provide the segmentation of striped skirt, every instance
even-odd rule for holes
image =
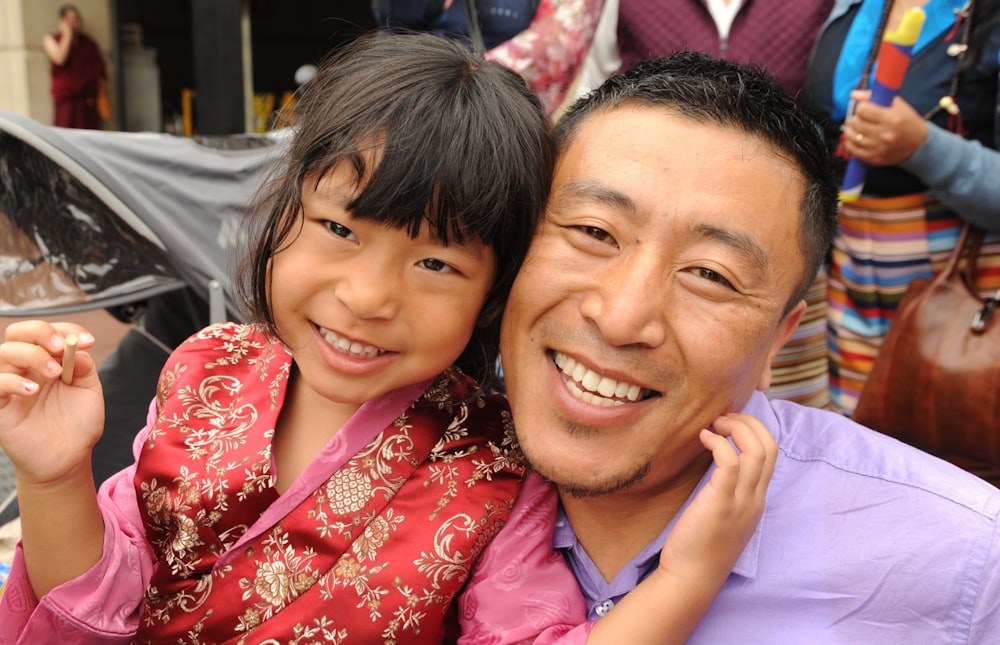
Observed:
[[[827,275],[822,271],[814,281],[806,296],[807,308],[802,320],[790,339],[776,356],[771,365],[772,377],[770,386],[766,392],[767,397],[789,400],[808,406],[822,408],[829,407],[830,399],[828,384],[828,359],[826,334],[827,320]]]
[[[851,415],[902,296],[913,279],[932,277],[943,268],[955,245],[964,222],[937,201],[920,194],[888,198],[864,198],[841,205],[840,227],[832,249],[828,281],[828,327],[830,391],[832,407],[845,414]],[[982,295],[992,295],[1000,285],[1000,244],[991,236],[981,250],[975,285]]]

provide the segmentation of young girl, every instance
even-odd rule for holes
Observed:
[[[76,335],[83,351],[95,342],[85,329],[69,323],[26,322],[9,326],[0,353],[0,443],[16,467],[23,541],[0,603],[0,642],[172,643],[437,642],[456,638],[455,600],[482,550],[505,523],[524,478],[505,400],[493,392],[500,314],[546,196],[554,158],[546,118],[519,76],[444,39],[422,34],[362,38],[323,66],[297,103],[297,128],[283,163],[252,211],[240,276],[247,323],[210,326],[181,345],[165,364],[147,423],[135,440],[136,463],[94,491],[89,454],[104,425],[101,389],[92,359],[81,350],[65,379],[61,378],[67,336]],[[691,521],[736,552],[685,564],[699,576],[650,578],[647,600],[710,572],[728,570],[742,546],[741,529],[755,524],[763,500],[754,498],[732,538],[720,530],[721,506],[706,500]],[[705,439],[720,462],[737,458],[724,437]],[[681,621],[703,607],[673,593]],[[581,623],[584,617],[562,612],[554,622]],[[627,628],[628,606],[612,616]],[[737,447],[752,450],[733,432]]]

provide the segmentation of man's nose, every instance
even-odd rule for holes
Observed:
[[[605,271],[582,302],[582,314],[599,328],[603,338],[611,345],[621,347],[633,345],[656,347],[662,344],[666,337],[667,322],[666,317],[667,285],[665,265],[654,253],[650,252],[619,259]]]

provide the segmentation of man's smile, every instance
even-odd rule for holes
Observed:
[[[643,388],[636,384],[603,375],[587,367],[568,356],[557,351],[552,351],[553,361],[563,376],[568,389],[574,397],[592,405],[607,407],[620,406],[658,395],[655,391]]]

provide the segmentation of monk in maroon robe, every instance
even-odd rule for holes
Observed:
[[[99,84],[106,78],[105,64],[97,43],[82,31],[83,21],[78,9],[70,4],[59,9],[59,32],[45,35],[42,46],[50,60],[51,80],[51,91],[54,101],[54,125],[63,127],[100,129],[102,120],[98,107]]]

